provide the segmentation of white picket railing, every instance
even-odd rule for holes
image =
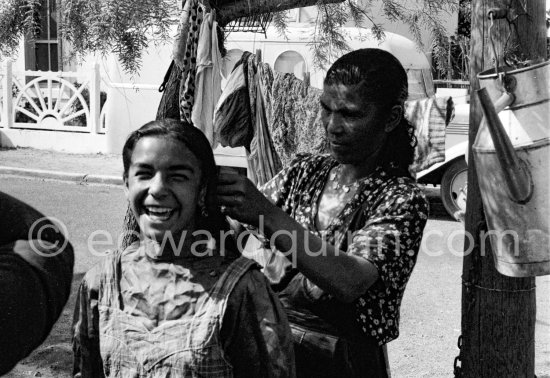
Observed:
[[[100,81],[99,64],[94,64],[90,72],[70,72],[34,71],[14,72],[11,63],[8,59],[4,64],[0,74],[2,93],[0,104],[1,113],[0,118],[0,127],[5,128],[31,129],[91,133],[105,133],[104,114],[100,114]]]

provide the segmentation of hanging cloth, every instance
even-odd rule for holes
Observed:
[[[427,98],[405,102],[405,118],[415,127],[415,135],[417,139],[417,144],[413,163],[410,168],[410,171],[415,173],[427,169],[437,163],[445,161],[445,129],[454,116],[454,105],[451,97],[437,97],[433,96]]]
[[[178,36],[176,40],[173,55],[174,62],[182,71],[179,91],[180,113],[181,120],[192,123],[191,114],[194,102],[195,84],[197,64],[197,54],[200,30],[205,14],[205,7],[196,0],[186,1],[180,20]]]
[[[192,107],[191,120],[194,125],[203,131],[213,148],[215,148],[218,143],[215,136],[213,122],[215,106],[221,95],[221,82],[222,78],[221,71],[222,58],[219,50],[217,34],[217,23],[213,12],[206,15],[204,19],[200,30],[198,47],[197,52],[197,67],[195,91],[194,95],[195,101]]]
[[[251,110],[248,81],[248,72],[249,52],[244,52],[241,58],[236,64],[228,78],[225,86],[216,106],[214,121],[214,130],[215,136],[222,146],[237,147],[243,146],[249,151],[254,130]]]
[[[297,78],[293,74],[274,72],[271,94],[271,102],[268,106],[273,110],[269,125],[275,148],[281,160],[283,167],[287,167],[297,154],[304,153],[319,154],[327,152],[327,148],[325,132],[320,120],[320,108],[319,104],[322,91],[306,85],[303,81]]]
[[[261,64],[257,68],[257,73],[254,78],[256,92],[255,101],[255,116],[254,135],[250,147],[250,151],[247,155],[248,167],[249,176],[256,185],[260,186],[266,183],[278,173],[282,169],[282,165],[273,145],[268,126],[268,118],[264,98],[264,94],[268,91],[261,83],[260,77],[263,68]]]
[[[271,116],[271,110],[266,104],[266,98],[271,99],[272,72],[268,65],[258,63],[253,54],[245,52],[233,70],[228,79],[225,87],[216,107],[214,124],[216,133],[223,146],[237,147],[244,146],[247,154],[248,168],[248,177],[255,183],[260,185],[270,180],[282,167],[280,160],[274,148],[269,130],[268,121]]]
[[[181,13],[176,36],[174,43],[172,57],[174,63],[178,66],[180,70],[184,70],[184,68],[187,64],[185,57],[186,50],[187,46],[187,38],[189,30],[190,24],[190,15],[192,6],[196,1],[191,0],[189,1],[185,1],[183,9]]]

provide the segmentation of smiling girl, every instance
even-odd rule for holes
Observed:
[[[130,135],[123,149],[124,179],[125,192],[140,229],[139,240],[123,251],[116,251],[86,274],[80,288],[76,306],[73,330],[74,377],[240,377],[294,377],[293,347],[288,322],[280,304],[254,262],[238,255],[229,240],[221,243],[220,234],[229,229],[215,202],[216,170],[212,151],[205,136],[194,126],[174,120],[162,120],[148,123]]]

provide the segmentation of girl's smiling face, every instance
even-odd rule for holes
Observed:
[[[195,229],[195,218],[199,204],[204,202],[205,190],[201,190],[201,164],[195,155],[181,142],[171,138],[160,136],[147,136],[138,140],[132,154],[127,176],[124,180],[126,194],[133,212],[145,237],[160,242],[169,242],[171,237],[178,245],[182,245],[179,241],[183,231],[187,231],[188,238]]]

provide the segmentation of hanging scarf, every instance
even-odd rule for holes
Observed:
[[[182,71],[179,94],[180,110],[180,118],[184,121],[192,123],[191,114],[194,101],[195,83],[197,65],[196,63],[200,29],[203,21],[206,9],[198,0],[186,1],[180,19],[180,23],[178,29],[178,37],[176,38],[173,55],[174,62]]]

